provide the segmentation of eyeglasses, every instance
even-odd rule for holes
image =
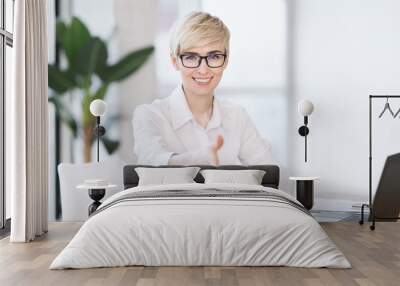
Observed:
[[[208,67],[213,68],[218,68],[223,66],[225,62],[225,60],[227,56],[226,54],[218,53],[213,53],[206,56],[201,56],[197,54],[188,54],[190,53],[186,54],[179,55],[180,58],[183,66],[187,68],[197,68],[200,66],[203,59],[205,60]]]

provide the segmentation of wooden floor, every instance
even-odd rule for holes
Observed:
[[[378,223],[375,232],[369,230],[368,225],[360,226],[355,222],[322,223],[323,227],[332,239],[344,253],[352,264],[353,268],[348,270],[334,269],[312,269],[281,267],[132,267],[77,270],[48,270],[49,265],[54,258],[59,253],[80,227],[80,223],[58,223],[51,223],[49,233],[45,236],[29,244],[10,244],[7,238],[0,241],[0,286],[35,285],[71,286],[80,285],[130,285],[143,286],[164,285],[168,286],[191,285],[225,285],[229,286],[242,285],[291,285],[380,285],[385,286],[400,285],[400,223]]]

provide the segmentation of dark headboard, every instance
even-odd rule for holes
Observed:
[[[278,189],[279,183],[279,167],[276,165],[252,165],[248,166],[234,165],[222,165],[217,167],[206,165],[208,166],[197,165],[202,169],[211,169],[234,170],[245,170],[254,169],[267,171],[262,180],[262,186],[270,187]],[[144,167],[153,168],[166,167],[170,168],[183,167],[185,166],[161,166],[139,165],[126,165],[123,171],[124,189],[135,187],[138,185],[139,178],[135,170],[136,167]],[[200,173],[193,179],[198,183],[204,183],[204,179]]]

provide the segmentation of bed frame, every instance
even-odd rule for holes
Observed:
[[[208,165],[197,165],[198,168],[199,166],[202,170],[207,169],[232,170],[248,170],[252,169],[261,170],[267,171],[262,180],[262,185],[266,187],[270,187],[278,189],[279,185],[280,173],[278,165],[251,165],[247,166],[235,165],[222,165],[217,167]],[[135,168],[140,167],[157,168],[166,167],[170,168],[185,167],[183,166],[161,166],[139,165],[126,165],[123,170],[124,189],[135,187],[138,185],[139,179],[138,175],[135,170]],[[199,172],[194,180],[198,183],[204,183],[204,178]]]

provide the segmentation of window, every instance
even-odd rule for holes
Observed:
[[[179,16],[181,2],[177,0],[159,0],[157,10],[157,20],[155,40],[155,55],[157,82],[157,97],[162,98],[168,96],[170,93],[176,86],[179,81],[179,76],[171,65],[169,47],[170,28]],[[182,2],[189,3],[185,1],[180,1]]]
[[[5,183],[5,170],[6,172],[5,163],[5,138],[6,126],[5,121],[6,99],[11,91],[11,74],[12,60],[13,32],[14,0],[0,0],[0,228],[4,229],[6,225],[6,221],[10,216],[10,212],[9,208],[10,196],[6,191]]]

